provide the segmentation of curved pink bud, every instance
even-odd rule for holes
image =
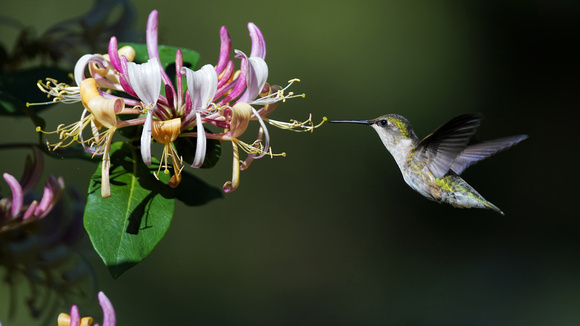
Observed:
[[[112,65],[118,72],[122,72],[121,63],[120,58],[118,52],[118,44],[117,40],[115,36],[112,36],[110,40],[108,49],[109,59]]]
[[[248,26],[249,33],[252,41],[252,47],[250,57],[259,57],[265,60],[266,54],[266,47],[265,40],[259,28],[254,24],[250,22]]]
[[[146,42],[147,46],[148,54],[150,58],[158,57],[158,10],[153,10],[148,17],[146,29]]]
[[[51,211],[55,204],[59,199],[65,186],[64,185],[64,181],[61,176],[58,179],[51,175],[50,174],[49,179],[45,185],[43,197],[35,210],[34,215],[41,218],[46,216]]]
[[[50,182],[51,180],[49,179],[44,188],[44,191],[43,196],[38,206],[35,211],[34,215],[36,216],[40,216],[49,211],[49,207],[50,208],[54,198],[54,194],[51,188]],[[55,178],[51,176],[50,176],[53,180]]]
[[[177,108],[181,108],[183,101],[183,83],[182,78],[176,78],[177,80]],[[183,56],[182,52],[179,48],[176,53],[176,58],[175,62],[176,68],[176,75],[179,76],[182,68],[183,66]]]
[[[237,82],[231,92],[222,99],[218,104],[222,105],[231,101],[239,96],[245,89],[247,84],[246,77],[247,72],[248,68],[248,62],[247,58],[244,53],[238,50],[235,51],[241,59],[241,64],[240,73],[237,79]]]
[[[234,72],[234,64],[232,60],[228,61],[224,69],[221,73],[216,72],[219,76],[220,74],[219,79],[217,87],[219,89],[229,81]],[[218,96],[216,93],[215,99],[219,98],[222,95]]]
[[[119,74],[119,81],[121,85],[121,86],[125,92],[135,97],[139,97],[138,96],[133,89],[129,81],[128,70],[128,62],[127,58],[123,56],[122,58],[121,56],[121,66],[122,70]]]
[[[146,30],[146,40],[149,58],[159,58],[158,47],[158,10],[154,10],[149,14]],[[166,73],[163,68],[160,61],[158,59],[158,63],[161,73],[161,77],[165,85],[169,85],[174,92],[173,86],[171,80]]]
[[[6,181],[11,189],[12,193],[11,211],[10,213],[12,217],[17,217],[20,212],[22,208],[23,202],[23,194],[21,186],[17,180],[11,175],[7,173],[4,173],[3,176]]]
[[[115,326],[116,324],[116,317],[114,309],[112,304],[105,294],[101,291],[98,294],[99,303],[102,308],[103,312],[103,325],[101,326]]]
[[[221,42],[219,59],[215,69],[218,75],[221,74],[229,60],[230,53],[231,49],[231,40],[228,32],[226,27],[222,26],[220,30],[220,38]]]
[[[38,205],[38,203],[35,199],[33,202],[29,204],[29,206],[25,212],[22,217],[22,220],[25,221],[29,219],[30,218],[35,216],[34,214]]]
[[[74,304],[71,308],[70,313],[70,325],[73,326],[79,326],[80,324],[80,319],[81,321],[79,310],[78,312],[78,307],[75,305]]]

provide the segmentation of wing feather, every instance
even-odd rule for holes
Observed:
[[[454,172],[459,175],[468,167],[498,152],[509,148],[526,139],[528,135],[519,135],[517,136],[511,136],[483,142],[468,146],[457,156],[451,167]]]
[[[418,165],[424,162],[435,177],[440,178],[447,174],[459,154],[466,148],[469,141],[475,132],[483,117],[480,113],[471,113],[458,116],[452,119],[438,128],[432,133],[423,139],[417,147],[413,156],[414,163]]]

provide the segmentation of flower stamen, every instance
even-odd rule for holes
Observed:
[[[312,120],[312,115],[310,114],[308,119],[302,122],[297,120],[291,119],[290,122],[283,122],[267,118],[262,118],[266,121],[271,125],[283,129],[298,132],[313,132],[317,128],[321,126],[322,124],[328,120],[325,116],[319,124],[315,125]]]
[[[181,131],[181,118],[174,118],[176,119],[162,121],[158,120],[153,121],[151,133],[152,137],[159,143],[164,144],[164,147],[160,164],[156,175],[154,174],[157,179],[162,167],[164,167],[164,173],[169,175],[168,162],[168,158],[171,158],[174,174],[170,179],[169,186],[173,188],[177,187],[181,180],[181,173],[183,169],[183,158],[178,156],[173,143],[177,138]]]
[[[80,89],[78,86],[72,87],[65,83],[60,83],[56,80],[51,78],[46,78],[46,82],[38,81],[37,84],[38,87],[42,92],[47,94],[47,98],[54,97],[52,101],[39,103],[26,103],[27,107],[39,105],[47,105],[59,102],[65,103],[69,104],[78,102],[81,100],[80,93]]]

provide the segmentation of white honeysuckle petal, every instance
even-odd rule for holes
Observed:
[[[255,99],[256,99],[262,90],[267,80],[268,74],[268,68],[266,62],[261,58],[257,57],[253,57],[247,58],[245,54],[241,51],[235,50],[236,53],[245,57],[248,63],[246,76],[247,86],[246,92],[242,95],[238,101],[239,102],[251,103]]]
[[[256,57],[250,57],[248,62],[249,72],[248,77],[248,81],[249,99],[253,100],[259,95],[263,88],[267,80],[268,74],[268,67],[266,63],[262,58]]]
[[[141,139],[141,154],[143,161],[147,166],[151,165],[151,139],[152,117],[152,112],[153,111],[149,110],[144,124]]]
[[[214,67],[208,64],[203,66],[200,70],[194,71],[188,68],[184,67],[181,69],[181,73],[186,75],[186,80],[188,91],[192,104],[193,110],[188,113],[187,119],[191,118],[197,112],[204,111],[211,102],[217,91],[218,78]]]
[[[197,138],[196,151],[192,166],[191,167],[197,168],[201,167],[204,162],[205,157],[207,148],[206,137],[205,131],[201,120],[201,116],[199,112],[196,113],[197,125]]]
[[[144,104],[152,109],[154,108],[160,95],[161,85],[161,72],[158,58],[154,57],[149,59],[147,63],[139,64],[131,62],[127,62],[128,75],[131,86],[140,99]]]
[[[79,59],[75,65],[74,72],[74,76],[76,84],[79,85],[85,78],[84,74],[86,66],[90,62],[94,62],[99,64],[104,67],[107,67],[107,62],[101,55],[89,54],[85,54]]]

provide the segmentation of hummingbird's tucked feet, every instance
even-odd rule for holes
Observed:
[[[459,176],[467,167],[500,151],[508,148],[526,139],[527,135],[512,136],[468,145],[470,139],[475,132],[483,117],[480,113],[472,113],[458,116],[438,128],[422,140],[417,137],[407,119],[397,114],[389,114],[370,120],[335,120],[330,123],[353,123],[369,125],[377,132],[383,143],[395,160],[400,169],[404,179],[410,187],[430,200],[447,203],[459,208],[486,208],[504,214],[498,207],[485,199],[472,187]]]

